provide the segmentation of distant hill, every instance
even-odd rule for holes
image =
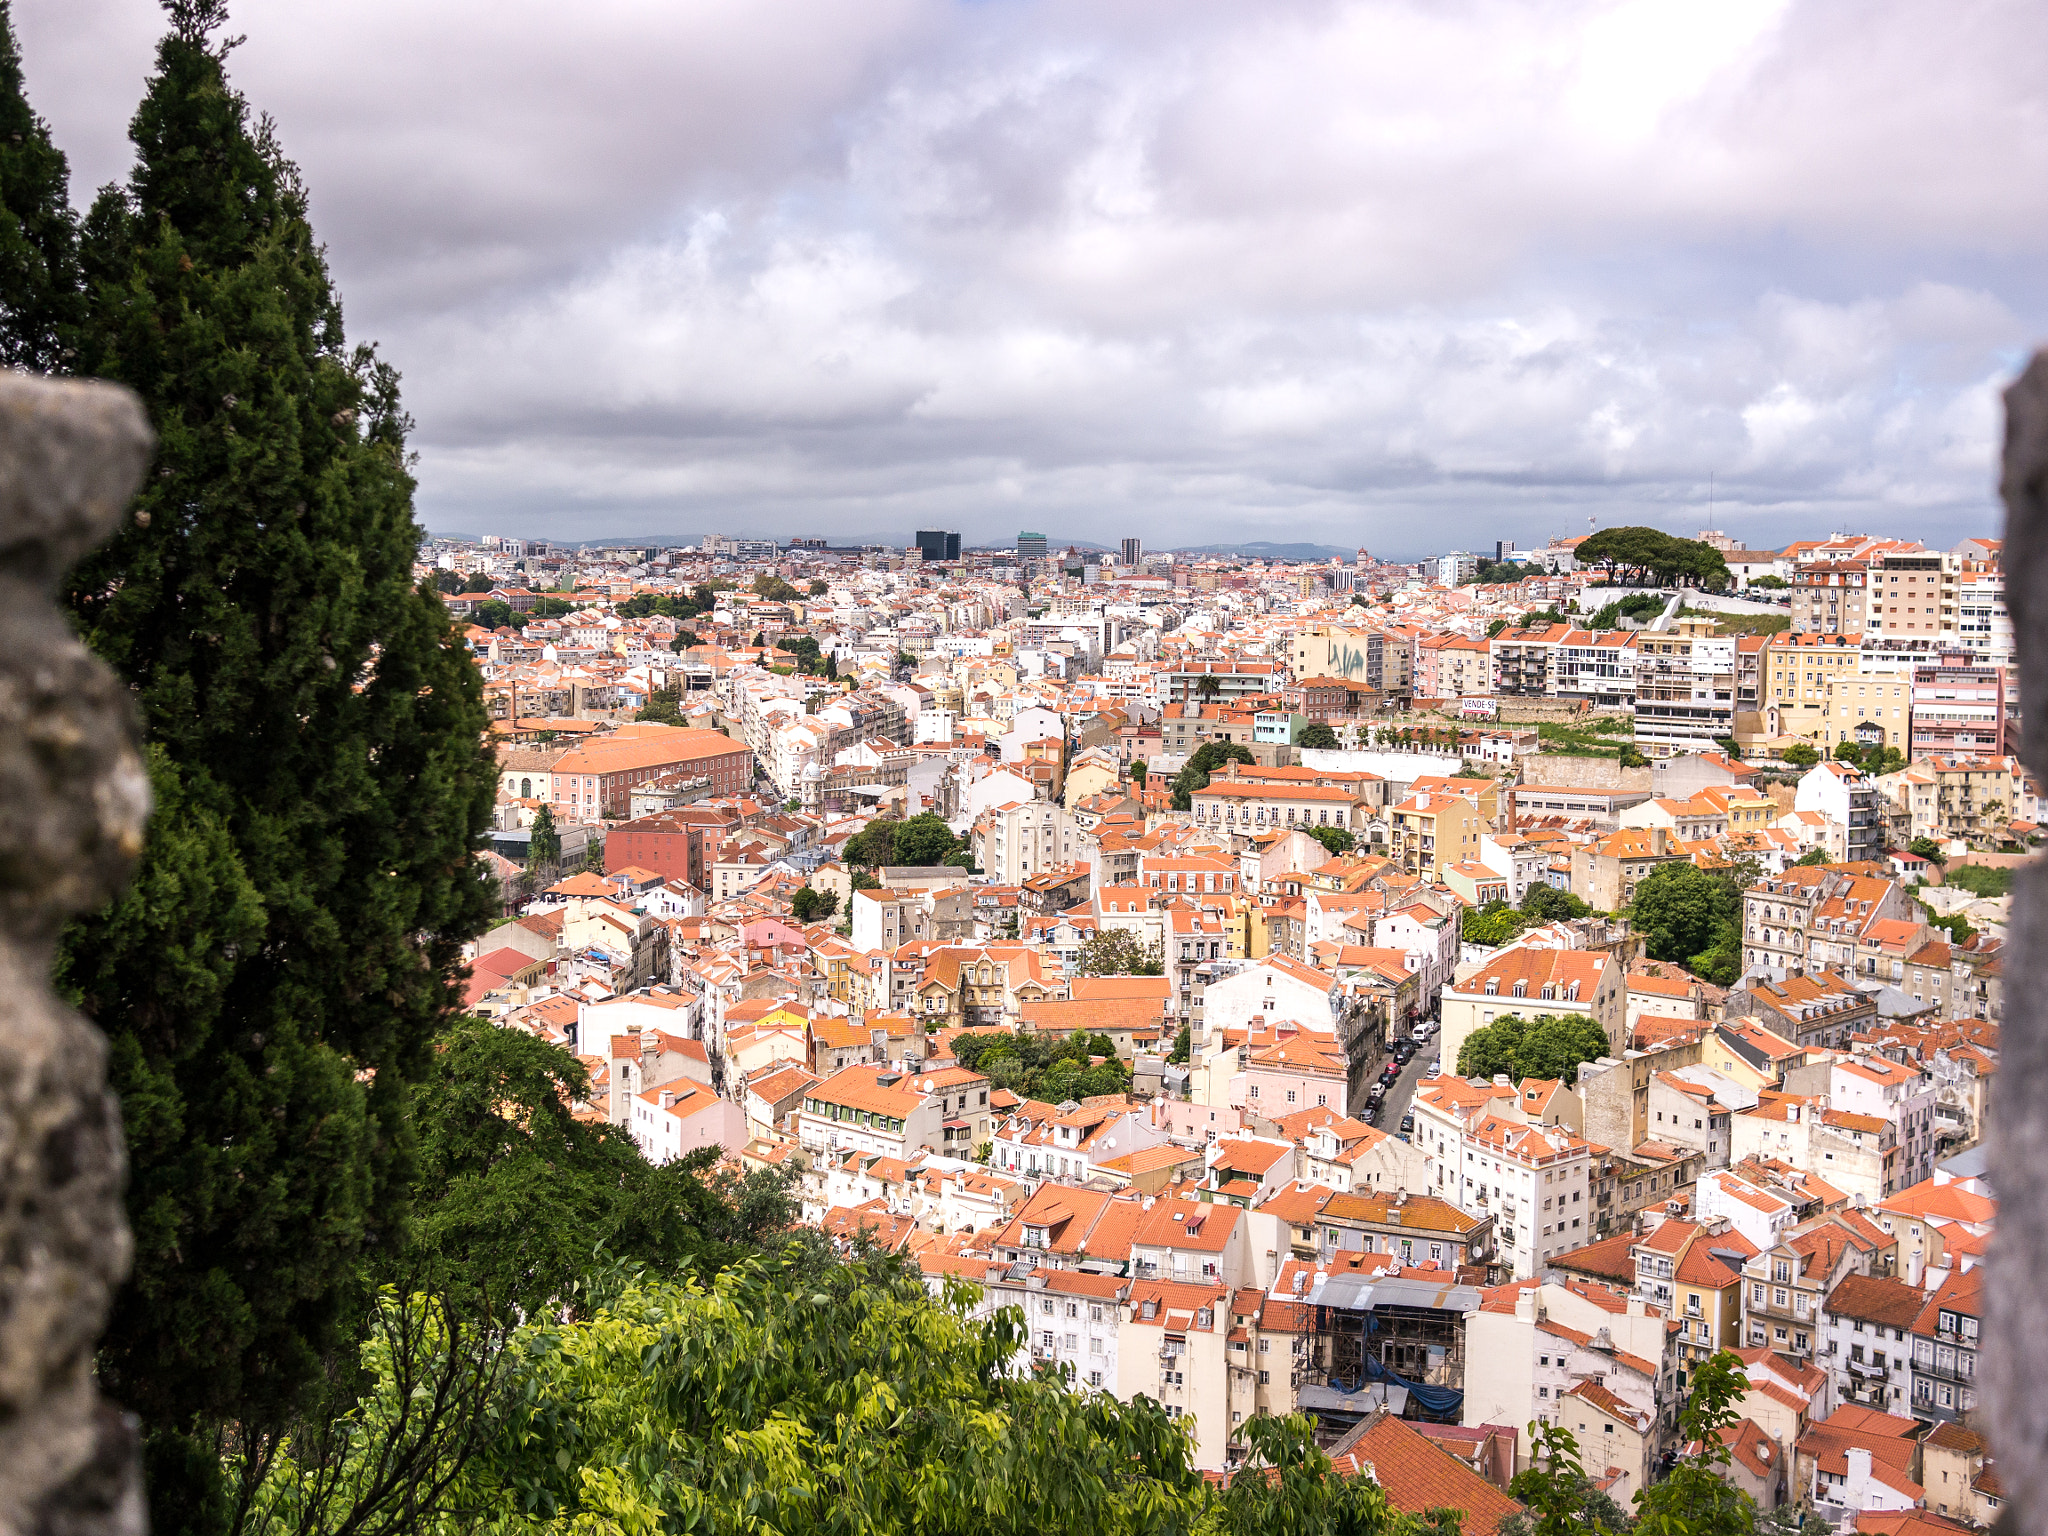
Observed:
[[[1348,561],[1356,557],[1356,550],[1312,543],[1276,543],[1265,540],[1241,543],[1220,543],[1179,547],[1173,552],[1203,555],[1223,555],[1272,561],[1319,562],[1335,558]]]

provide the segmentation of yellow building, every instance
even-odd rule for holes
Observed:
[[[1885,732],[1876,744],[1896,747],[1909,755],[1912,688],[1910,673],[1903,669],[1887,669],[1879,671],[1844,673],[1831,680],[1819,740],[1831,746],[1844,741],[1862,742],[1857,728],[1879,727]]]
[[[1439,791],[1419,791],[1389,812],[1390,852],[1405,871],[1437,882],[1443,869],[1478,858],[1481,835],[1490,828],[1473,800]]]
[[[1860,635],[1787,633],[1772,636],[1763,652],[1759,702],[1766,736],[1797,736],[1816,742],[1826,741],[1833,687],[1844,679],[1853,683],[1861,662]]]

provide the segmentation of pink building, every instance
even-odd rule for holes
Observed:
[[[2003,667],[1986,664],[1969,651],[1944,652],[1937,663],[1916,665],[1913,669],[1910,757],[1997,757],[2005,754],[2005,675]]]

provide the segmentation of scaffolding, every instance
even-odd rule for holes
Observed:
[[[1338,1435],[1381,1406],[1406,1418],[1431,1422],[1457,1423],[1463,1402],[1465,1316],[1480,1306],[1479,1289],[1432,1278],[1404,1277],[1391,1271],[1380,1276],[1319,1274],[1304,1299],[1311,1326],[1294,1376],[1298,1403],[1319,1416],[1319,1437]]]

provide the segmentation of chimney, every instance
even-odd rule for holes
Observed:
[[[1660,826],[1652,829],[1652,850],[1655,855],[1662,856],[1667,853],[1669,836],[1669,829]]]
[[[664,1109],[672,1109],[674,1105],[676,1096],[674,1092],[664,1090],[660,1096],[660,1106]]]

